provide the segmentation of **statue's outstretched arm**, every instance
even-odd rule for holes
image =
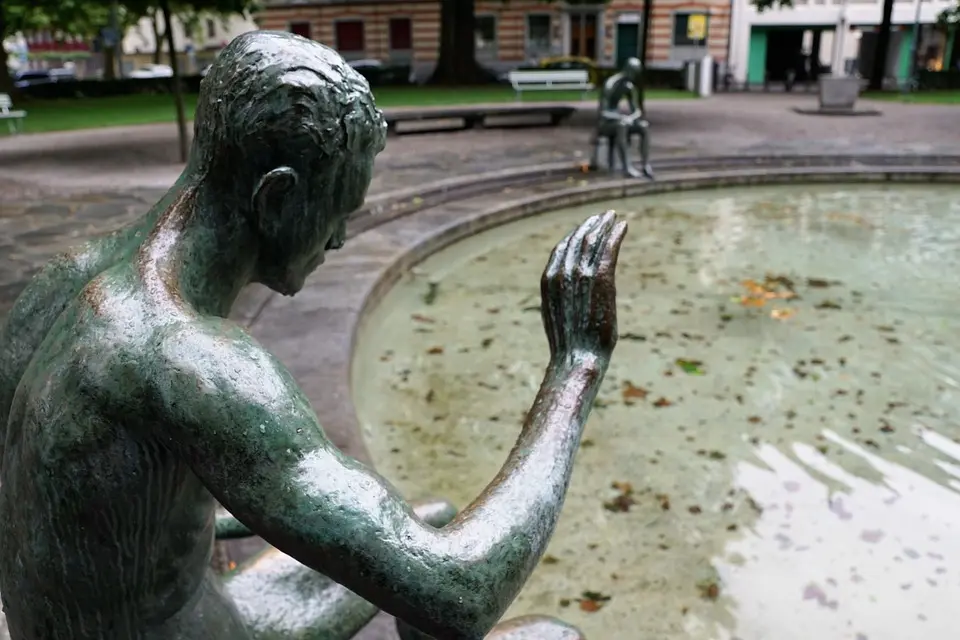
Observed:
[[[439,638],[482,638],[499,619],[535,567],[556,525],[583,427],[617,339],[613,271],[625,228],[611,213],[589,219],[556,248],[542,280],[544,320],[552,356],[541,387],[516,444],[500,473],[473,503],[442,530],[423,523],[392,486],[375,472],[342,453],[327,440],[305,396],[283,366],[238,329],[193,329],[165,342],[157,389],[167,432],[201,479],[225,508],[275,547],[338,582],[380,608]]]

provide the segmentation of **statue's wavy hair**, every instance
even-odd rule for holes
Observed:
[[[317,42],[284,32],[254,31],[238,36],[222,50],[201,84],[196,116],[191,163],[211,181],[228,190],[239,185],[252,189],[261,175],[280,166],[291,166],[301,175],[309,174],[331,189],[346,177],[348,157],[360,154],[371,157],[383,150],[386,140],[386,124],[382,113],[375,105],[368,82],[333,50]]]

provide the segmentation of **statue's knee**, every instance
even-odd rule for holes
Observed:
[[[485,640],[585,640],[583,633],[576,627],[553,617],[538,615],[529,615],[512,619],[499,624],[487,635]]]
[[[440,528],[447,525],[453,520],[457,513],[456,507],[450,502],[446,500],[437,498],[432,498],[412,502],[414,512],[422,520],[433,527]]]

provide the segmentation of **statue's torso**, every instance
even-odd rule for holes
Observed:
[[[41,639],[151,637],[231,637],[226,635],[185,631],[198,625],[177,620],[201,599],[223,600],[205,581],[213,540],[214,500],[162,436],[164,425],[151,423],[146,393],[133,369],[126,371],[121,363],[143,368],[149,347],[136,341],[158,339],[164,330],[163,316],[150,309],[148,295],[138,287],[135,269],[123,263],[99,277],[68,305],[35,350],[10,405],[7,444],[0,473],[0,590],[14,638]],[[218,603],[220,626],[236,616],[228,604]],[[172,636],[171,623],[179,630]]]

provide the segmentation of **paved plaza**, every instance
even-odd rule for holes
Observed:
[[[0,314],[4,313],[31,274],[51,256],[92,234],[109,231],[142,214],[176,178],[182,167],[176,160],[176,127],[166,124],[0,138]],[[755,95],[719,95],[705,100],[654,101],[648,104],[654,158],[709,155],[799,153],[956,153],[960,146],[957,107],[877,102],[881,117],[831,117],[800,115],[792,108],[812,105],[813,96]],[[451,177],[567,160],[573,163],[585,160],[589,152],[590,126],[596,113],[590,104],[583,104],[568,124],[554,129],[495,129],[442,134],[409,135],[392,138],[378,160],[371,194],[379,194]]]

